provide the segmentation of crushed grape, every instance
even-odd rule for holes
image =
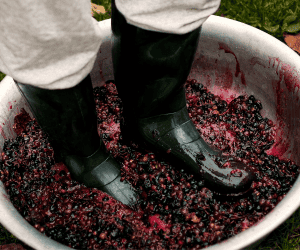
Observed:
[[[282,160],[265,152],[274,144],[275,129],[272,121],[261,116],[262,104],[253,96],[240,96],[228,103],[210,92],[200,83],[195,80],[188,80],[185,85],[189,116],[204,139],[227,154],[237,158],[255,169],[257,181],[253,183],[250,192],[242,197],[219,197],[206,187],[204,181],[196,181],[182,170],[178,171],[151,152],[142,149],[134,143],[127,145],[123,143],[120,129],[123,107],[114,84],[110,81],[103,86],[94,88],[95,103],[98,120],[98,129],[108,150],[122,165],[122,180],[128,180],[138,191],[141,198],[135,211],[131,210],[101,191],[92,188],[88,188],[72,179],[68,170],[64,164],[55,162],[53,149],[35,119],[32,119],[24,109],[15,118],[14,129],[18,138],[6,140],[3,149],[0,165],[0,179],[4,184],[13,205],[28,222],[43,234],[65,245],[77,249],[123,249],[198,249],[221,242],[247,229],[259,221],[279,203],[290,189],[298,176],[299,167],[292,160]]]

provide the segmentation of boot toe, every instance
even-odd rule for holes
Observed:
[[[253,171],[248,167],[241,162],[235,161],[231,163],[231,164],[233,168],[232,169],[230,172],[230,178],[229,176],[230,182],[232,185],[233,189],[241,192],[245,192],[249,190],[250,189],[253,182],[254,181],[256,180],[256,177]]]
[[[129,183],[126,181],[121,182],[121,176],[118,176],[115,180],[101,188],[101,190],[102,190],[111,196],[125,205],[130,206],[128,207],[133,207],[137,204],[138,196],[138,195]]]
[[[237,161],[224,161],[226,160],[225,156],[222,160],[226,163],[222,165],[217,161],[216,162],[215,157],[210,157],[210,155],[207,151],[203,151],[201,155],[205,158],[201,161],[191,155],[191,159],[195,160],[199,168],[199,173],[194,175],[198,177],[204,179],[206,186],[210,188],[213,191],[218,194],[224,194],[230,196],[237,196],[242,194],[250,190],[252,183],[255,179],[255,176],[252,170],[241,162]],[[195,143],[194,144],[192,148],[196,149],[195,148]],[[217,157],[220,159],[221,157]]]
[[[86,185],[90,187],[94,187],[100,190],[105,192],[117,200],[128,206],[133,206],[137,201],[138,195],[129,183],[125,181],[121,182],[121,173],[120,169],[121,167],[119,163],[113,158],[110,155],[107,159],[98,166],[90,171],[84,174],[83,180]]]
[[[65,163],[74,179],[85,184],[88,188],[96,188],[106,193],[111,196],[125,205],[132,207],[137,203],[138,195],[129,183],[125,181],[121,182],[121,177],[120,164],[113,158],[107,154],[107,158],[99,164],[97,159],[103,159],[98,157],[97,158],[97,154],[104,154],[100,149],[93,155],[93,159],[89,158],[85,158],[76,156],[70,156],[66,157]]]
[[[213,190],[217,193],[222,194],[229,196],[237,196],[245,193],[250,190],[252,182],[255,180],[255,176],[252,170],[250,169],[241,162],[236,161],[232,161],[228,167],[222,169],[222,168],[218,171],[213,173],[213,172],[208,171],[203,175],[206,176],[206,184]]]

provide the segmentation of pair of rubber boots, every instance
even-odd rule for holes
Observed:
[[[201,27],[189,33],[183,35],[171,34],[149,31],[128,24],[123,16],[117,9],[114,1],[112,1],[112,51],[115,82],[118,92],[123,104],[124,121],[121,122],[121,129],[124,139],[136,141],[145,147],[161,154],[176,167],[194,175],[196,179],[204,179],[207,186],[220,193],[234,195],[245,191],[250,188],[254,176],[242,163],[233,161],[228,168],[222,168],[214,162],[213,157],[218,156],[222,157],[220,152],[206,144],[199,134],[189,117],[186,105],[184,84],[189,74],[199,40]],[[89,187],[97,188],[107,193],[124,204],[132,207],[138,199],[137,192],[125,181],[121,182],[120,165],[108,152],[97,131],[97,118],[90,74],[77,85],[69,89],[55,90],[47,90],[16,82],[19,89],[30,105],[34,115],[42,129],[46,132],[55,151],[57,161],[62,160],[69,170],[73,178]],[[236,168],[240,174],[232,174]]]

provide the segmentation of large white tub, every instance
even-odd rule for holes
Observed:
[[[273,152],[279,152],[282,156],[290,159],[300,165],[300,95],[299,91],[300,83],[300,57],[287,46],[269,35],[248,25],[222,17],[212,16],[203,24],[200,41],[189,78],[194,78],[207,86],[209,90],[216,94],[221,94],[225,98],[230,98],[230,95],[251,94],[262,101],[264,115],[281,125],[281,131],[278,135],[275,142],[276,146]],[[269,234],[292,215],[300,206],[300,184],[299,177],[293,187],[275,209],[256,225],[233,237],[221,243],[208,248],[206,250],[221,250],[250,249],[260,242]],[[44,236],[33,227],[20,215],[7,198],[3,183],[0,181],[0,223],[15,236],[30,246],[38,250],[56,250],[71,249]],[[0,154],[5,138],[15,138],[12,128],[14,116],[24,107],[27,112],[31,113],[26,103],[19,93],[12,78],[8,76],[0,83],[0,135]],[[108,80],[114,79],[113,74],[111,52],[111,20],[109,19],[98,23],[104,29],[106,37],[100,49],[97,60],[91,73],[94,86],[101,86]],[[280,103],[280,108],[276,105]]]

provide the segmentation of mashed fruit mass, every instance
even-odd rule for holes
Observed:
[[[257,181],[253,182],[251,189],[247,194],[237,197],[225,197],[217,195],[207,188],[204,181],[197,181],[183,170],[178,171],[157,155],[146,151],[134,143],[124,144],[119,124],[122,117],[122,104],[112,80],[108,82],[102,87],[95,87],[94,92],[95,102],[98,119],[98,128],[108,150],[122,164],[122,178],[130,182],[140,194],[139,204],[133,209],[126,207],[101,191],[92,188],[88,188],[72,179],[68,170],[64,164],[55,162],[53,149],[35,119],[32,119],[24,109],[15,118],[14,129],[18,138],[5,140],[0,166],[0,177],[14,206],[29,223],[46,236],[63,244],[76,249],[199,249],[225,240],[245,230],[258,222],[276,206],[290,189],[298,176],[298,166],[290,160],[282,160],[265,152],[274,144],[275,129],[272,121],[261,116],[260,112],[262,108],[261,102],[253,96],[240,96],[228,103],[211,93],[200,83],[195,80],[188,80],[185,85],[188,111],[191,119],[204,140],[220,149],[223,153],[241,160],[256,172]]]

